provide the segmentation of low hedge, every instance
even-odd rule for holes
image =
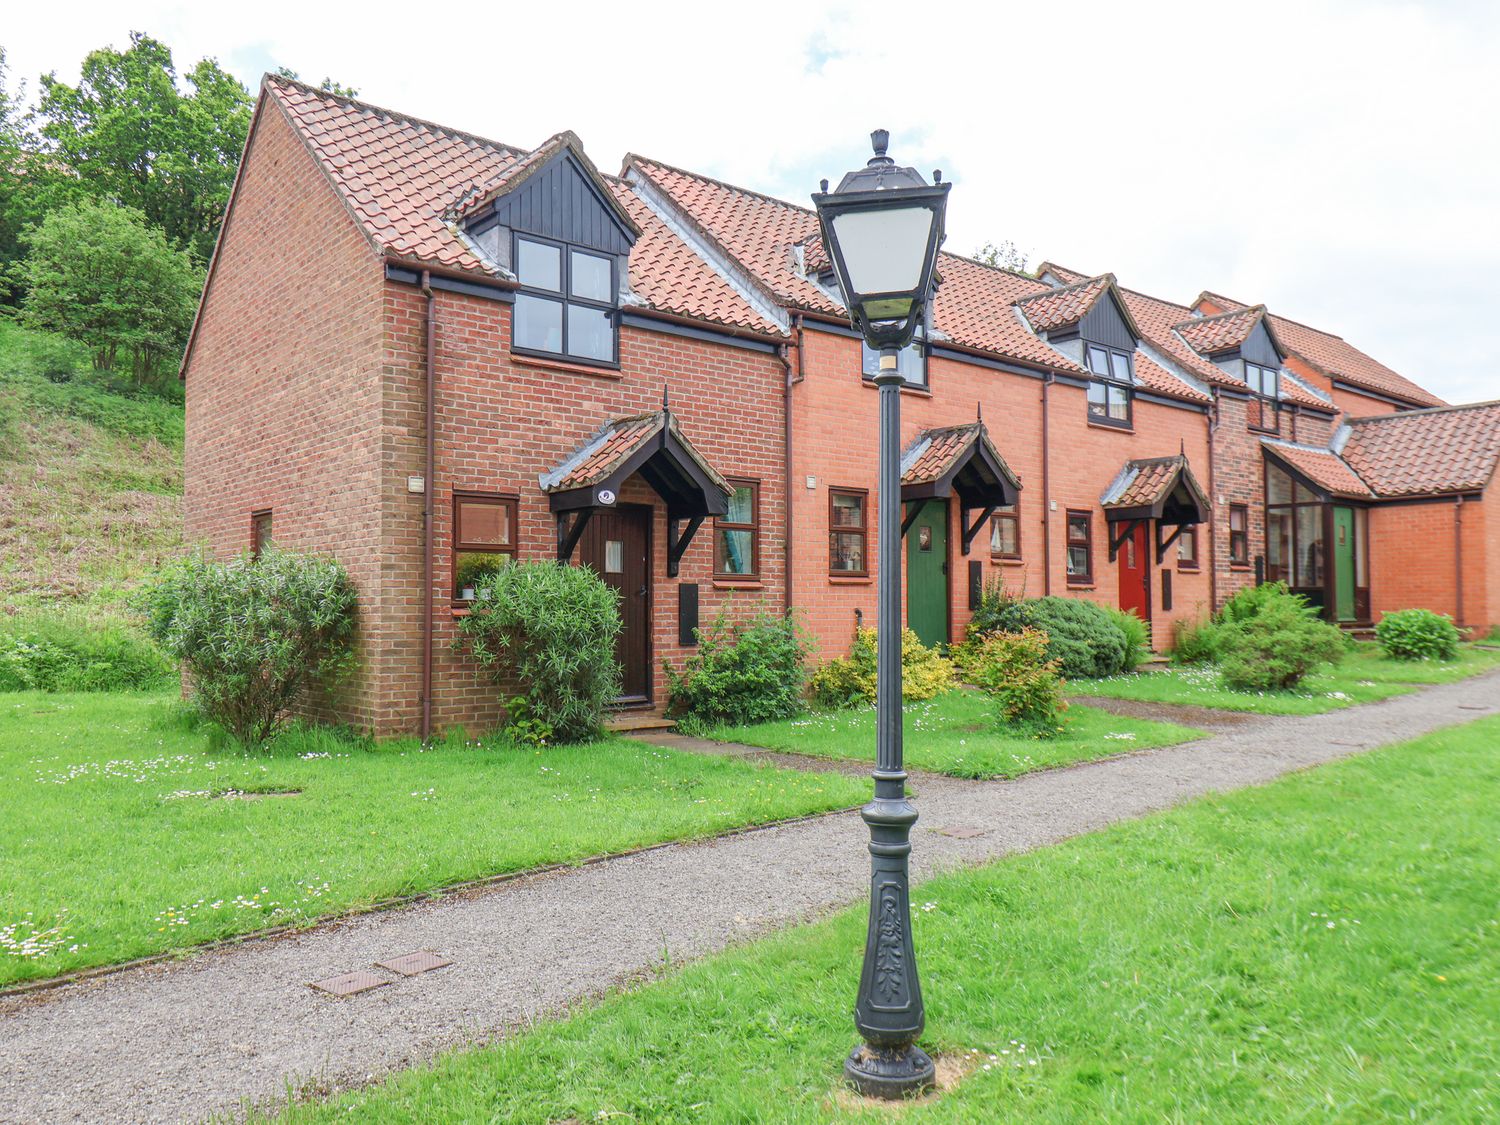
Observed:
[[[1385,614],[1376,626],[1376,639],[1388,657],[1399,660],[1451,660],[1457,658],[1460,635],[1451,618],[1426,609],[1410,608]]]

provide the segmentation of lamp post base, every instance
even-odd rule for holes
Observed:
[[[935,1086],[935,1067],[931,1058],[914,1043],[892,1048],[877,1048],[862,1044],[851,1053],[845,1064],[845,1075],[859,1093],[867,1097],[895,1100],[921,1095]]]

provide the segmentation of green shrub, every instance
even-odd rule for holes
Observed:
[[[1214,617],[1215,622],[1222,625],[1232,625],[1246,622],[1261,614],[1268,606],[1283,605],[1296,609],[1310,619],[1318,620],[1318,611],[1301,595],[1291,593],[1285,582],[1275,581],[1255,586],[1245,587],[1228,600]]]
[[[1376,626],[1376,638],[1388,657],[1399,660],[1449,660],[1457,658],[1460,635],[1451,618],[1426,609],[1410,608],[1385,614]]]
[[[827,708],[844,708],[873,703],[876,697],[878,657],[877,631],[869,628],[858,628],[848,656],[827,661],[814,671],[810,686],[813,699],[819,706]],[[936,649],[925,646],[911,629],[902,629],[902,685],[904,701],[924,701],[955,687],[953,664]]]
[[[144,393],[125,394],[102,388],[80,378],[62,386],[32,378],[21,383],[30,406],[34,409],[50,414],[81,419],[101,429],[124,437],[153,438],[175,449],[181,449],[184,441],[184,415],[180,406]]]
[[[1150,652],[1149,633],[1146,623],[1134,613],[1106,606],[1104,607],[1124,635],[1126,644],[1121,670],[1125,672],[1134,671],[1146,658]]]
[[[1215,663],[1219,658],[1222,641],[1223,627],[1211,619],[1193,623],[1178,621],[1171,657],[1176,664],[1190,665]]]
[[[997,702],[1003,720],[1009,725],[1022,728],[1039,737],[1052,737],[1059,731],[1062,712],[1066,709],[1058,661],[1047,657],[1048,637],[1043,631],[1026,629],[1019,633],[994,632],[973,639],[966,651],[966,673],[971,681]]]
[[[1027,629],[1041,630],[1049,636],[1049,658],[1059,660],[1062,674],[1070,678],[1092,678],[1113,675],[1138,662],[1145,649],[1145,625],[1133,617],[1134,625],[1125,625],[1120,612],[1083,599],[1052,596],[1027,600],[996,585],[987,587],[969,625],[968,637],[981,637],[993,632],[1020,633]],[[1138,654],[1132,661],[1132,650]]]
[[[1345,650],[1342,631],[1305,613],[1290,597],[1267,600],[1256,615],[1223,627],[1221,674],[1227,686],[1242,691],[1288,690],[1296,686],[1308,673],[1325,664],[1337,664]]]
[[[150,632],[166,652],[182,662],[202,709],[243,746],[259,746],[278,730],[288,709],[307,686],[329,682],[352,667],[357,591],[340,565],[333,560],[271,549],[254,560],[246,554],[224,564],[198,554],[168,568],[145,596]]]
[[[974,611],[969,624],[969,633],[981,635],[996,632],[1019,633],[1033,625],[1035,618],[1034,608],[1037,602],[1025,598],[1023,593],[1008,591],[1001,580],[997,579],[985,584],[978,607]]]
[[[43,691],[120,691],[158,687],[170,681],[173,666],[150,640],[136,629],[119,622],[93,622],[77,613],[35,613],[0,619],[0,691],[38,690]]]
[[[669,683],[669,712],[683,717],[689,726],[742,725],[785,718],[801,713],[807,677],[806,660],[811,646],[795,619],[777,613],[763,612],[746,621],[731,621],[723,611],[708,629],[696,630],[699,648],[685,663],[680,674],[664,661]]]
[[[586,741],[599,735],[605,709],[620,693],[620,673],[613,649],[621,626],[616,593],[589,568],[539,561],[509,564],[481,583],[468,615],[459,619],[461,643],[502,686],[521,686],[525,704],[512,709],[512,717],[522,716],[528,724],[519,734],[532,741],[549,734],[560,743]]]

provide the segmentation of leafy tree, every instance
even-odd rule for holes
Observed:
[[[357,88],[341,84],[329,77],[325,77],[318,85],[318,88],[327,93],[342,97],[357,98],[359,92]],[[275,72],[278,76],[295,81],[302,81],[299,74],[295,71],[282,65]]]
[[[986,264],[1020,273],[1027,273],[1029,263],[1029,255],[1019,250],[1012,240],[1005,240],[997,244],[989,240],[974,251],[973,258]]]
[[[202,263],[211,253],[251,120],[252,98],[243,85],[211,59],[201,59],[185,77],[190,90],[183,92],[169,48],[143,33],[132,32],[128,49],[101,48],[86,56],[78,86],[69,86],[52,74],[42,77],[40,103],[42,154],[36,173],[41,211],[82,199],[110,199],[141,212],[150,224],[161,228],[174,245],[187,249]]]
[[[171,248],[160,230],[149,227],[141,212],[111,203],[81,203],[56,209],[23,236],[30,252],[20,271],[27,291],[22,304],[22,319],[30,326],[60,333],[92,348],[97,368],[114,369],[122,353],[130,357],[131,373],[142,382],[180,352],[190,328],[203,276],[186,252]]]
[[[24,170],[27,153],[32,146],[30,131],[30,117],[25,108],[25,83],[12,90],[9,83],[5,48],[0,47],[0,268],[20,256],[20,234],[26,218],[26,212],[23,201],[25,184]],[[0,298],[6,294],[5,278],[0,274]]]

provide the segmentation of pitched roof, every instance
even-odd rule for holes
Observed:
[[[947,475],[976,442],[983,442],[1014,483],[1019,484],[1019,480],[989,441],[987,430],[983,422],[977,421],[964,424],[925,430],[918,434],[909,445],[903,455],[901,465],[901,482],[907,485],[927,483],[938,480]]]
[[[1262,446],[1321,489],[1337,497],[1364,499],[1372,498],[1375,494],[1352,468],[1332,450],[1302,445],[1271,439],[1262,439]]]
[[[1106,274],[1079,282],[1034,293],[1019,299],[1016,303],[1035,330],[1046,332],[1077,324],[1110,288],[1114,281],[1113,275]]]
[[[1176,331],[1197,351],[1205,355],[1213,355],[1240,348],[1265,317],[1265,306],[1260,305],[1209,316],[1196,317],[1176,326]]]
[[[1181,378],[1160,365],[1138,348],[1133,357],[1133,366],[1137,386],[1142,389],[1204,404],[1213,402],[1210,395],[1187,383]]]
[[[724,478],[700,455],[682,433],[677,418],[668,410],[663,410],[608,421],[575,451],[551,472],[539,476],[538,481],[542,491],[549,493],[592,487],[606,481],[650,441],[668,429],[684,451],[712,482],[727,495],[731,490]]]
[[[1271,313],[1267,318],[1279,344],[1327,377],[1420,406],[1443,406],[1443,400],[1351,345],[1341,337]],[[1230,312],[1248,307],[1244,303],[1205,290],[1199,297],[1200,301],[1205,299]]]
[[[1500,400],[1482,403],[1411,411],[1349,420],[1341,452],[1345,461],[1381,496],[1402,496],[1482,490],[1493,480],[1500,457]]]
[[[460,197],[493,181],[523,157],[525,151],[325,92],[293,80],[267,75],[263,91],[279,104],[374,246],[394,256],[482,274],[492,272],[450,226],[444,215]]]
[[[1150,508],[1160,512],[1170,496],[1180,486],[1184,487],[1204,520],[1210,507],[1206,494],[1196,480],[1184,455],[1128,460],[1101,497],[1101,506],[1107,510]]]

